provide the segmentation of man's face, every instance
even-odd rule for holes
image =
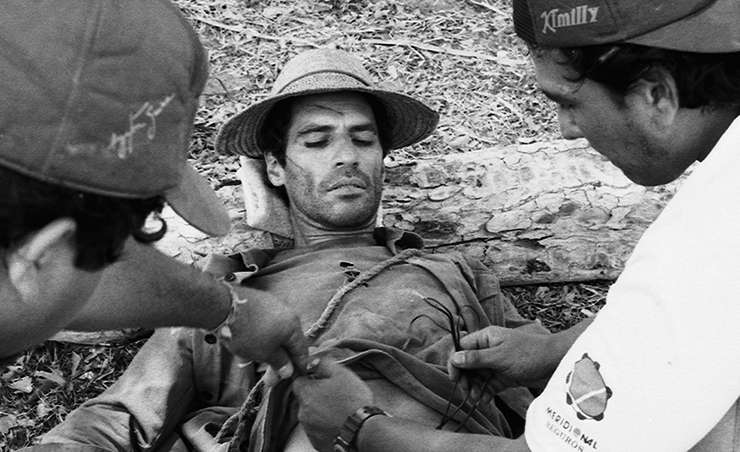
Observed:
[[[545,95],[557,103],[559,121],[562,135],[566,139],[586,138],[594,149],[606,157],[634,182],[648,186],[668,183],[680,175],[687,165],[674,161],[665,143],[654,130],[650,103],[636,93],[631,92],[621,98],[599,83],[587,79],[582,82],[570,82],[577,75],[571,68],[561,63],[562,54],[557,50],[538,52],[533,56],[538,84]]]
[[[286,162],[284,168],[273,158],[268,158],[268,174],[272,183],[277,186],[284,185],[290,201],[292,215],[317,227],[330,230],[358,228],[373,225],[382,194],[382,185],[384,174],[383,155],[376,123],[371,107],[361,94],[350,92],[341,92],[305,96],[295,100],[292,106],[290,126],[287,133]]]
[[[0,324],[3,329],[0,333],[0,357],[19,351],[39,341],[47,338],[70,323],[84,307],[100,282],[103,271],[89,272],[75,267],[76,248],[74,235],[75,223],[69,217],[53,221],[36,232],[29,233],[22,242],[8,249],[0,248],[0,306],[11,307]]]

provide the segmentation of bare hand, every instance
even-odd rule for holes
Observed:
[[[232,352],[244,359],[267,363],[275,370],[280,378],[288,378],[295,372],[299,374],[305,373],[308,357],[308,342],[303,333],[299,317],[295,311],[269,293],[245,287],[238,287],[238,294],[242,302],[237,304],[235,311],[228,321],[226,326],[219,329],[218,333]]]
[[[334,441],[348,416],[364,406],[373,405],[373,397],[370,389],[355,373],[343,366],[332,361],[328,358],[323,358],[316,367],[311,369],[308,375],[299,377],[293,382],[293,388],[299,400],[299,421],[303,426],[313,446],[322,452],[332,450]]]
[[[469,334],[461,338],[461,347],[467,350],[453,353],[448,364],[449,377],[454,380],[459,377],[462,369],[482,370],[483,378],[499,390],[507,386],[543,387],[561,358],[552,356],[549,346],[553,335],[534,333],[496,326],[491,326]]]

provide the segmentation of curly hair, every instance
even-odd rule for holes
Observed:
[[[291,120],[291,109],[296,97],[291,97],[277,102],[265,117],[262,127],[258,135],[258,143],[263,152],[272,154],[283,167],[286,161],[287,135]],[[384,106],[373,96],[365,93],[360,93],[368,102],[372,110],[378,129],[380,144],[383,151],[383,156],[387,155],[390,150],[390,138],[388,134],[391,129],[387,121],[387,117]]]
[[[119,257],[125,242],[130,235],[140,242],[147,243],[160,239],[166,231],[166,223],[160,218],[161,227],[153,232],[146,232],[143,227],[150,214],[161,212],[165,199],[160,196],[143,199],[128,199],[95,194],[41,181],[6,168],[0,167],[0,247],[7,249],[18,243],[28,234],[59,218],[68,217],[74,220],[77,226],[75,235],[76,251],[75,266],[88,271],[96,271],[113,262]]]
[[[657,68],[663,68],[669,72],[677,84],[679,95],[679,106],[686,108],[740,108],[740,52],[708,54],[676,51],[631,44],[608,44],[560,49],[566,64],[576,72],[575,82],[591,79],[605,86],[615,93],[624,96],[640,79],[649,79],[653,70]],[[530,43],[530,47],[536,52],[546,50],[537,48]]]

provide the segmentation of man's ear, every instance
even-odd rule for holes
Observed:
[[[276,187],[283,186],[285,183],[285,172],[283,167],[275,157],[269,153],[264,154],[266,165],[266,169],[268,180]]]
[[[673,125],[680,107],[679,104],[679,92],[675,79],[667,69],[660,67],[652,69],[640,79],[630,92],[628,96],[633,102],[639,102],[646,110],[650,124],[657,128],[657,130],[668,133]]]
[[[60,218],[49,223],[42,228],[30,234],[19,248],[13,250],[8,253],[7,260],[9,279],[25,300],[31,299],[39,292],[39,283],[48,277],[42,273],[59,265],[68,266],[74,266],[74,261],[76,254],[76,250],[73,237],[76,230],[76,223],[71,218]]]

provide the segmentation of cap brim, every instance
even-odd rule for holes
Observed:
[[[717,0],[717,1],[695,14],[640,36],[628,39],[626,42],[634,44],[680,51],[702,53],[727,53],[740,51],[740,27],[737,22],[740,15],[740,3],[736,0]]]
[[[176,213],[194,227],[207,234],[214,236],[223,236],[230,231],[231,223],[228,213],[222,202],[206,180],[197,173],[198,172],[186,163],[181,184],[176,188],[168,191],[165,196],[168,203]]]

